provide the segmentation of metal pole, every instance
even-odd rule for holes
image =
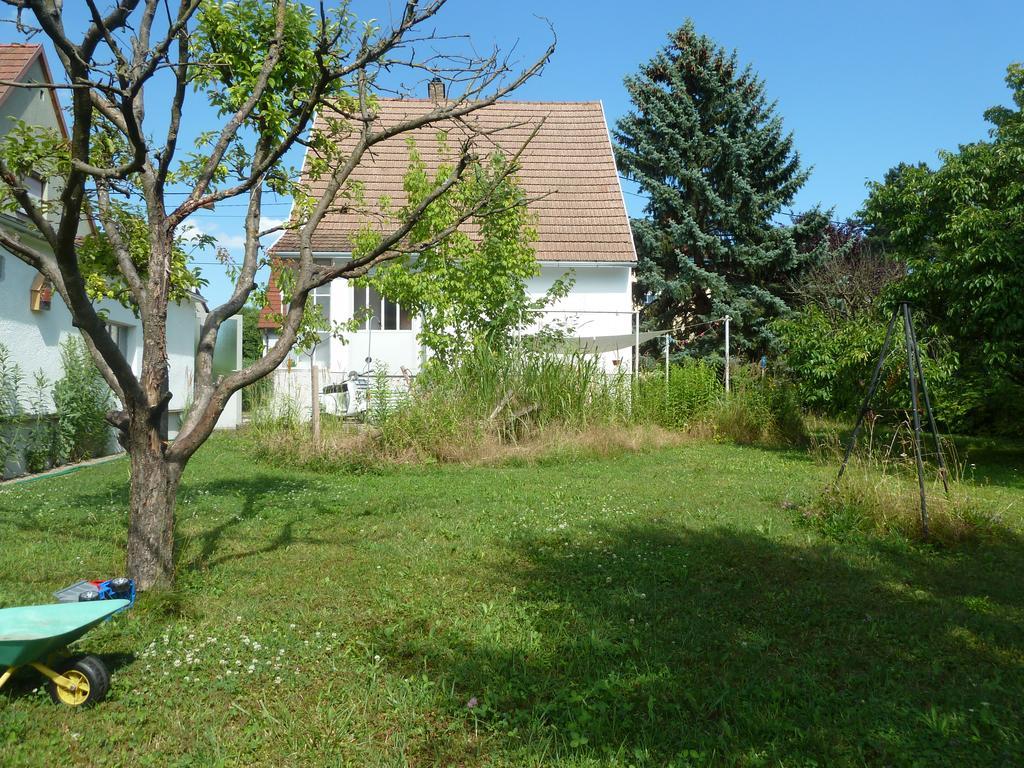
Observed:
[[[730,393],[730,325],[731,317],[727,314],[724,319],[725,323],[725,359],[724,380],[725,392]]]
[[[640,314],[638,309],[634,313],[634,339],[633,362],[633,367],[634,377],[638,376],[639,372],[639,354]]]
[[[905,302],[901,304],[902,309],[906,342],[908,370],[913,418],[915,458],[917,467],[922,523],[922,533],[924,538],[928,539],[928,518],[924,482],[924,471],[920,440],[921,426],[918,400],[917,379],[915,372],[911,323],[909,305]]]
[[[666,388],[669,384],[670,370],[670,360],[669,356],[670,350],[670,335],[666,334],[664,338],[665,349],[664,352],[665,379],[666,383]]]
[[[666,334],[664,338],[664,357],[665,379],[665,401],[666,407],[668,407],[670,398],[670,360],[669,356],[670,350],[670,335]]]
[[[890,347],[894,328],[898,312],[894,312],[888,324],[881,352],[867,392],[860,408],[853,432],[844,454],[844,457],[835,482],[837,484],[843,475],[854,447],[872,398],[876,390],[882,369]]]
[[[948,495],[949,490],[947,472],[941,445],[941,439],[937,427],[921,363],[920,354],[912,322],[910,328],[917,374],[919,379],[924,402],[935,443],[937,454],[937,460],[944,489]]]
[[[311,354],[311,429],[313,442],[318,444],[320,437],[320,418],[319,387],[319,366],[312,359]]]

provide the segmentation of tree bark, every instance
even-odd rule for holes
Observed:
[[[159,449],[153,451],[150,445],[130,447],[131,463],[127,564],[128,576],[136,581],[136,589],[168,588],[173,585],[174,569],[174,505],[182,470],[178,464],[168,461]]]
[[[311,360],[311,419],[312,439],[315,446],[319,444],[320,438],[320,416],[319,393],[319,372],[317,364]]]

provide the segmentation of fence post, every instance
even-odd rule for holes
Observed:
[[[633,368],[634,378],[637,378],[639,374],[639,338],[640,332],[639,328],[640,324],[640,315],[639,310],[634,310],[634,337],[633,360]]]
[[[320,439],[320,413],[319,390],[319,366],[311,360],[311,420],[312,436],[314,444],[318,444]]]
[[[725,392],[730,393],[730,325],[731,317],[727,314],[724,319],[725,323],[725,359],[724,382]]]

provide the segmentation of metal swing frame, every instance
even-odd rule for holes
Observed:
[[[936,422],[921,363],[920,354],[912,321],[909,302],[901,302],[888,323],[884,342],[869,386],[861,407],[834,484],[836,488],[845,471],[880,379],[882,369],[890,351],[896,322],[902,317],[902,321],[907,357],[909,389],[913,416],[913,438],[917,471],[923,537],[927,539],[929,535],[929,523],[926,498],[922,450],[921,399],[934,438],[940,477],[945,491],[949,492],[948,475]]]

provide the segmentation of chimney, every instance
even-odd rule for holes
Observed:
[[[446,99],[445,88],[444,82],[440,78],[436,76],[428,82],[428,98],[435,103],[440,103]]]

